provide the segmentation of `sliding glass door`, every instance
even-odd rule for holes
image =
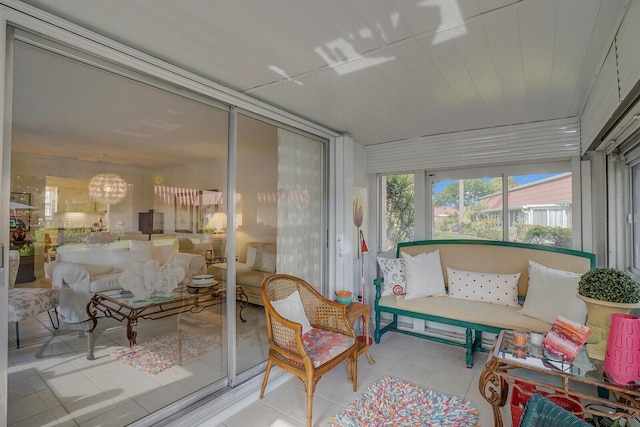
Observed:
[[[16,205],[12,226],[24,230],[25,239],[12,239],[12,250],[32,252],[31,274],[15,286],[55,288],[61,290],[60,330],[54,331],[45,312],[20,324],[20,349],[15,334],[9,334],[8,354],[9,398],[9,419],[15,422],[40,422],[53,412],[59,421],[92,424],[107,416],[127,424],[137,420],[174,414],[181,406],[233,386],[263,371],[268,349],[261,295],[262,279],[274,273],[287,273],[302,277],[319,289],[323,289],[326,254],[326,141],[247,111],[235,113],[233,108],[211,97],[18,30],[14,45],[11,138],[10,194]],[[93,328],[92,312],[97,314],[91,349],[84,334]],[[44,391],[52,404],[36,405]],[[210,275],[213,279],[197,282],[195,275]],[[33,377],[38,377],[38,389],[31,386]]]

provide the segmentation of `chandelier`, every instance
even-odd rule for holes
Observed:
[[[88,188],[90,198],[97,202],[111,204],[116,204],[123,200],[127,192],[127,184],[120,176],[113,174],[98,174],[91,179]]]

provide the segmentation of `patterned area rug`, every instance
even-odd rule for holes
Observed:
[[[121,361],[148,374],[157,374],[175,365],[178,363],[177,340],[177,334],[173,333],[160,337],[156,337],[150,342],[137,345],[131,348],[127,347],[112,353],[111,357]],[[182,338],[182,363],[184,364],[218,345],[215,337],[206,336],[195,334],[183,333]]]
[[[342,412],[333,416],[328,425],[332,427],[382,426],[387,427],[443,426],[460,427],[479,426],[479,411],[469,402],[459,398],[423,388],[406,381],[386,376],[372,385],[352,404]]]

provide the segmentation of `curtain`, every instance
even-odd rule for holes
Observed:
[[[277,271],[299,277],[305,280],[317,289],[321,290],[322,238],[322,147],[320,142],[283,129],[278,129],[278,183],[277,214],[278,222],[277,245]]]

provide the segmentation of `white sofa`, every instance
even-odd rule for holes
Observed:
[[[203,256],[194,254],[179,253],[177,239],[161,239],[153,241],[124,240],[107,244],[71,244],[58,247],[56,260],[48,264],[45,269],[45,276],[52,279],[52,285],[60,290],[60,298],[59,313],[66,323],[75,323],[87,320],[89,317],[86,311],[86,307],[95,292],[110,290],[120,288],[119,279],[122,272],[135,263],[155,260],[162,265],[169,263],[180,266],[184,269],[186,278],[205,271],[206,262]]]
[[[245,292],[250,303],[262,306],[262,283],[264,279],[276,273],[275,257],[277,253],[276,244],[267,242],[248,242],[242,246],[237,258],[236,264],[236,285],[242,288]],[[227,262],[211,264],[208,268],[208,273],[213,274],[216,279],[221,280],[226,280]],[[259,255],[260,252],[268,253],[273,263],[260,261],[266,258]]]

